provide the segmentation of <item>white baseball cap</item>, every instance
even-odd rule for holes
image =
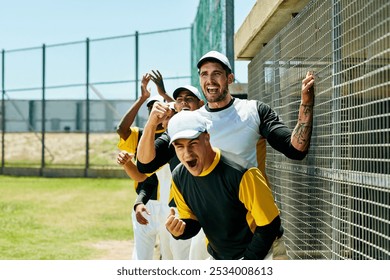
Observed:
[[[211,121],[206,118],[196,111],[181,111],[172,117],[169,121],[167,131],[170,138],[170,144],[178,139],[194,139],[198,137],[201,133],[206,132],[210,127]]]
[[[150,103],[154,102],[153,103],[157,101],[162,102],[164,102],[164,98],[160,95],[156,95],[149,97],[146,101],[146,106],[148,107],[153,104]]]
[[[194,95],[200,100],[202,100],[200,93],[196,87],[189,85],[184,85],[186,86],[182,86],[176,89],[175,90],[173,93],[173,98],[176,99],[178,95],[181,91],[189,91]]]
[[[197,64],[198,69],[200,69],[201,66],[205,61],[216,60],[223,64],[224,65],[229,68],[230,71],[232,71],[232,69],[229,61],[227,57],[221,53],[216,51],[211,51],[207,53],[200,58]]]

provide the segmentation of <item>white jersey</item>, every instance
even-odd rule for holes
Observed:
[[[248,161],[251,166],[258,166],[256,154],[256,146],[258,141],[262,137],[259,130],[260,124],[260,119],[256,100],[245,100],[236,98],[231,106],[219,111],[214,110],[210,113],[204,106],[198,110],[199,112],[212,122],[211,126],[208,132],[211,134],[210,140],[212,145],[222,150],[235,154]]]
[[[168,163],[158,170],[157,169],[156,173],[159,183],[159,187],[158,192],[159,196],[158,200],[162,202],[163,204],[168,206],[170,189],[171,185],[171,171]]]

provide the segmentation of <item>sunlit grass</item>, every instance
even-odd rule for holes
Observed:
[[[52,259],[94,259],[99,253],[94,247],[88,245],[98,242],[108,240],[130,240],[133,236],[131,224],[131,208],[135,198],[132,182],[128,179],[62,178],[16,177],[0,176],[0,259],[22,259],[29,260]]]

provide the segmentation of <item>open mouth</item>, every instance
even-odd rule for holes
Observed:
[[[215,94],[218,93],[218,87],[214,87],[211,86],[207,87],[207,91],[211,94]]]
[[[195,167],[197,162],[197,161],[195,158],[194,160],[188,161],[187,160],[187,165],[191,168]]]

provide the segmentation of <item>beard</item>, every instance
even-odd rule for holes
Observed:
[[[219,94],[209,94],[206,90],[207,94],[205,94],[205,99],[206,97],[207,102],[213,103],[220,102],[224,100],[228,94],[228,89],[225,85],[225,87],[223,87],[221,93]]]

